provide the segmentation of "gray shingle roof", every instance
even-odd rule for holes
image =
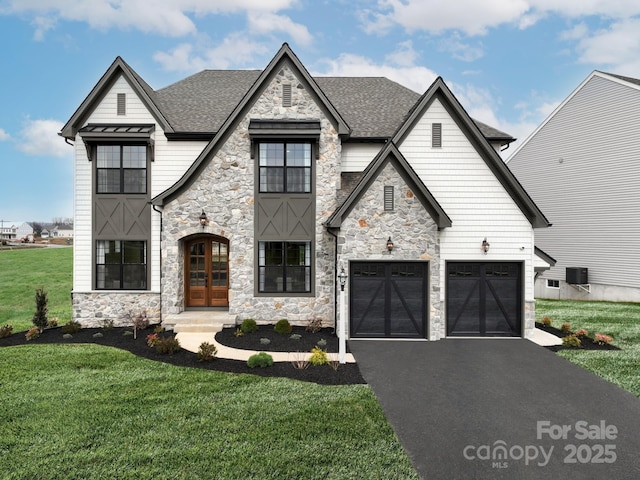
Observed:
[[[611,76],[636,85],[640,85],[640,79],[633,78],[615,74],[605,72],[601,72]]]
[[[215,133],[254,83],[261,72],[257,70],[205,70],[152,93],[150,95],[176,132],[193,133]],[[351,138],[390,138],[421,96],[417,93],[385,77],[313,77],[318,85],[352,130]],[[484,135],[488,138],[504,140],[513,139],[509,135],[480,122],[474,120]]]

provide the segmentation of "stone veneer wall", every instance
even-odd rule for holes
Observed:
[[[73,320],[81,323],[84,328],[104,327],[106,322],[113,322],[113,326],[130,326],[134,317],[145,311],[150,323],[160,323],[160,297],[159,293],[129,291],[125,292],[111,292],[92,292],[82,293],[74,292],[72,296],[72,302]]]
[[[523,317],[524,329],[523,335],[525,338],[529,338],[533,332],[535,328],[535,300],[533,301],[525,301],[524,304],[524,319]]]
[[[184,240],[192,235],[211,234],[227,238],[229,242],[229,268],[230,272],[229,313],[239,321],[245,318],[253,318],[259,322],[273,322],[286,317],[291,323],[305,323],[310,317],[320,317],[326,325],[334,325],[334,240],[321,225],[336,208],[336,190],[339,180],[340,140],[335,129],[315,102],[312,96],[297,79],[291,69],[285,66],[277,73],[249,111],[240,121],[188,189],[166,205],[163,210],[162,267],[163,310],[164,314],[179,313],[184,309]],[[254,297],[254,260],[255,238],[254,231],[255,159],[250,158],[250,139],[248,128],[250,119],[321,119],[320,158],[315,160],[316,227],[315,246],[315,297]],[[282,86],[285,82],[292,85],[292,107],[283,107],[281,99]],[[198,221],[198,217],[204,208],[210,222],[203,230]]]
[[[344,221],[340,229],[338,252],[338,265],[348,273],[349,261],[429,261],[428,278],[429,283],[427,331],[429,339],[434,340],[444,337],[444,325],[443,306],[440,300],[440,253],[439,238],[437,226],[414,193],[393,166],[389,163],[383,169]],[[384,211],[384,186],[394,186],[394,212]],[[386,242],[390,236],[394,244],[393,252],[389,253],[386,248]],[[348,299],[348,286],[345,290]],[[349,317],[347,304],[347,319]]]

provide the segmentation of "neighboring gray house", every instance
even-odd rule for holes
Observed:
[[[554,267],[538,276],[535,288],[536,297],[547,298],[624,301],[640,302],[640,80],[596,71],[580,84],[509,158],[508,166],[548,217],[553,226],[536,234],[536,244],[558,261]]]
[[[195,309],[224,313],[228,324],[250,317],[265,323],[285,318],[300,325],[315,317],[334,326],[339,312],[338,274],[344,270],[349,337],[441,339],[446,336],[529,336],[534,329],[533,272],[541,266],[535,260],[534,229],[548,226],[547,220],[502,161],[497,151],[514,138],[471,119],[440,77],[421,95],[385,78],[314,78],[285,43],[263,71],[205,71],[155,91],[118,56],[60,132],[75,147],[73,318],[85,325],[100,325],[104,319],[118,320],[145,310],[150,318],[171,324]]]

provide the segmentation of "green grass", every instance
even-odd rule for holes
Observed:
[[[48,294],[48,300],[49,318],[58,317],[60,325],[71,319],[72,259],[73,252],[72,248],[39,248],[33,249],[0,250],[0,326],[10,323],[14,328],[14,332],[25,331],[33,326],[31,320],[35,311],[35,289],[42,287]]]
[[[586,302],[546,300],[536,300],[536,321],[546,316],[551,317],[553,327],[559,328],[564,323],[570,323],[572,332],[584,327],[592,337],[596,332],[613,336],[613,344],[619,347],[621,351],[596,351],[562,350],[557,354],[602,377],[639,397],[640,397],[640,339],[640,303]]]
[[[302,478],[307,479],[418,478],[370,389],[367,385],[340,386],[322,386],[285,379],[229,374],[199,369],[183,368],[139,358],[125,351],[96,345],[27,345],[0,349],[0,468],[2,479],[269,479]]]

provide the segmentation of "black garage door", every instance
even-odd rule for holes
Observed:
[[[521,273],[521,264],[512,262],[476,263],[447,262],[447,336],[521,336],[522,312]]]
[[[425,338],[427,295],[427,262],[352,262],[350,268],[351,273],[350,292],[350,337],[360,337]]]

